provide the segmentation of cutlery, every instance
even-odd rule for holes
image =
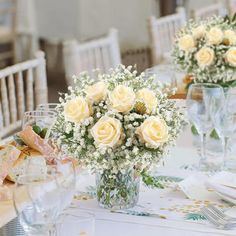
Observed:
[[[205,207],[201,209],[202,214],[206,217],[208,221],[216,227],[216,228],[224,230],[230,230],[236,228],[236,222],[233,222],[229,220],[227,220],[219,216],[219,215]]]

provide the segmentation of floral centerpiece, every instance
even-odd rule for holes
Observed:
[[[79,77],[75,78],[75,88],[69,87],[69,93],[65,94],[60,99],[59,111],[63,110],[58,116],[57,120],[53,128],[54,137],[58,145],[62,151],[75,157],[81,164],[86,166],[93,172],[97,174],[97,197],[101,206],[112,208],[127,208],[133,206],[138,201],[139,185],[139,176],[144,176],[146,182],[150,181],[146,171],[150,167],[152,163],[157,163],[167,151],[167,147],[175,141],[181,129],[183,117],[173,101],[169,100],[166,93],[162,92],[162,85],[153,83],[153,77],[147,80],[145,74],[137,75],[137,72],[130,67],[120,66],[107,74],[100,75],[95,80],[89,77],[87,73],[82,73]]]
[[[217,16],[206,19],[208,20],[196,22],[191,21],[181,30],[176,38],[173,53],[173,57],[176,64],[193,78],[192,82],[201,82],[216,83],[221,85],[224,87],[236,86],[236,78],[235,74],[236,70],[236,17],[231,18],[227,17],[215,17]]]

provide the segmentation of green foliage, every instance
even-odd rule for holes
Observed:
[[[187,220],[199,221],[200,220],[206,220],[206,217],[203,215],[199,213],[188,213],[185,218]]]
[[[26,145],[25,144],[22,139],[21,139],[19,135],[14,135],[13,137],[15,142],[19,145],[22,146]]]
[[[39,135],[40,135],[41,131],[42,131],[40,127],[36,125],[33,125],[32,128],[35,133]]]
[[[164,189],[166,185],[168,185],[170,183],[174,183],[179,182],[183,179],[177,177],[167,176],[150,176],[146,171],[142,171],[141,173],[142,179],[145,185],[152,188],[157,188]]]

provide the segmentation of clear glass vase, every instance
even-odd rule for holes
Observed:
[[[131,168],[123,173],[119,171],[118,173],[114,174],[110,170],[106,170],[102,173],[96,175],[97,198],[98,202],[101,207],[115,210],[120,209],[125,209],[130,208],[135,206],[138,200],[139,196],[139,191],[140,179],[135,170]]]

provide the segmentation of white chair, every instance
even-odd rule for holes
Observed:
[[[177,9],[177,13],[175,14],[170,15],[158,18],[158,19],[153,16],[150,17],[149,22],[149,28],[151,44],[151,48],[153,65],[156,65],[170,60],[168,57],[173,45],[174,39],[179,30],[186,24],[186,18],[185,9],[181,7]]]
[[[121,63],[120,51],[119,47],[118,38],[118,33],[116,29],[110,29],[108,36],[98,39],[83,43],[79,43],[75,40],[63,42],[63,50],[65,70],[67,83],[69,85],[73,84],[72,76],[77,75],[83,71],[87,71],[93,77],[93,70],[98,68],[102,72],[108,72],[109,68],[115,67]]]
[[[25,111],[35,109],[38,104],[43,103],[47,103],[48,99],[46,74],[45,59],[44,53],[40,51],[36,53],[36,59],[34,59],[11,66],[4,69],[0,71],[0,138],[5,137],[21,127],[21,120],[23,116]]]
[[[214,15],[219,16],[224,16],[226,12],[225,7],[224,9],[223,5],[220,2],[210,5],[197,9],[193,9],[192,11],[192,15],[193,19],[197,21],[202,20],[203,20]]]
[[[8,64],[13,63],[15,62],[16,50],[15,52],[16,32],[16,0],[0,0],[0,43],[1,47],[0,54],[0,67],[4,67]]]

